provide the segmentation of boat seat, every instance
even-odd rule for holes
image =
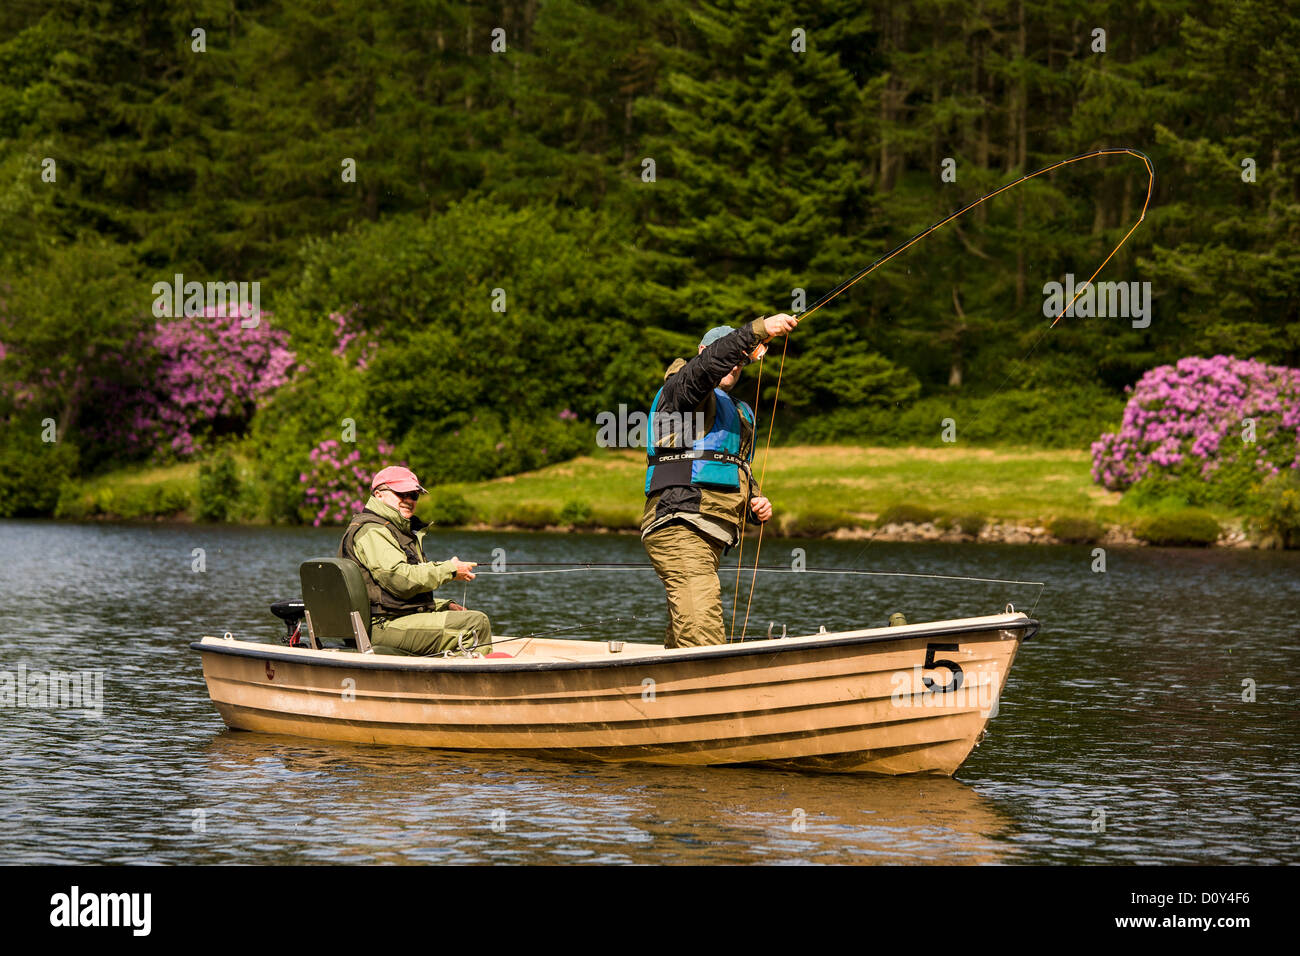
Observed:
[[[338,640],[365,653],[371,653],[370,634],[370,603],[360,567],[349,558],[315,558],[299,565],[309,642],[313,648],[320,648],[322,640]]]

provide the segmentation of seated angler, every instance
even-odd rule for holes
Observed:
[[[425,523],[414,517],[415,504],[424,490],[411,470],[395,465],[379,471],[372,480],[372,494],[362,512],[352,517],[340,544],[339,555],[360,565],[371,605],[371,642],[385,654],[430,655],[452,650],[476,648],[482,654],[490,652],[491,630],[487,616],[448,600],[435,599],[432,591],[452,580],[469,581],[475,578],[473,562],[461,562],[456,556],[441,562],[427,561],[423,553]]]

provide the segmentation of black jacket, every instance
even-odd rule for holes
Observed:
[[[656,411],[684,417],[702,412],[705,431],[711,428],[716,414],[716,398],[714,391],[734,366],[745,364],[749,354],[767,337],[764,319],[760,318],[741,327],[713,343],[689,360],[677,359],[666,371],[664,384]],[[751,477],[742,468],[741,489],[737,492],[712,489],[690,484],[671,486],[648,496],[642,523],[642,530],[669,514],[685,512],[702,513],[738,529],[743,517],[757,524],[747,504],[753,491]],[[754,438],[752,428],[743,425],[741,456],[747,457]]]

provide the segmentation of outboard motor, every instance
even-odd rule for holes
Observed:
[[[278,601],[271,605],[270,609],[273,614],[285,622],[286,632],[282,640],[290,646],[303,646],[307,644],[302,632],[302,628],[305,617],[305,603],[301,600]]]

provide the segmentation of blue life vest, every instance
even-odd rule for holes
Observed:
[[[716,410],[712,426],[704,435],[696,436],[689,448],[670,446],[659,449],[658,407],[663,391],[661,387],[652,404],[647,431],[647,468],[644,493],[648,496],[668,487],[687,485],[704,485],[722,489],[740,490],[739,467],[753,460],[753,441],[745,457],[741,457],[742,419],[753,429],[754,415],[746,403],[734,401],[722,388],[714,388]],[[677,424],[688,427],[694,422],[694,412],[688,412],[689,420]]]

